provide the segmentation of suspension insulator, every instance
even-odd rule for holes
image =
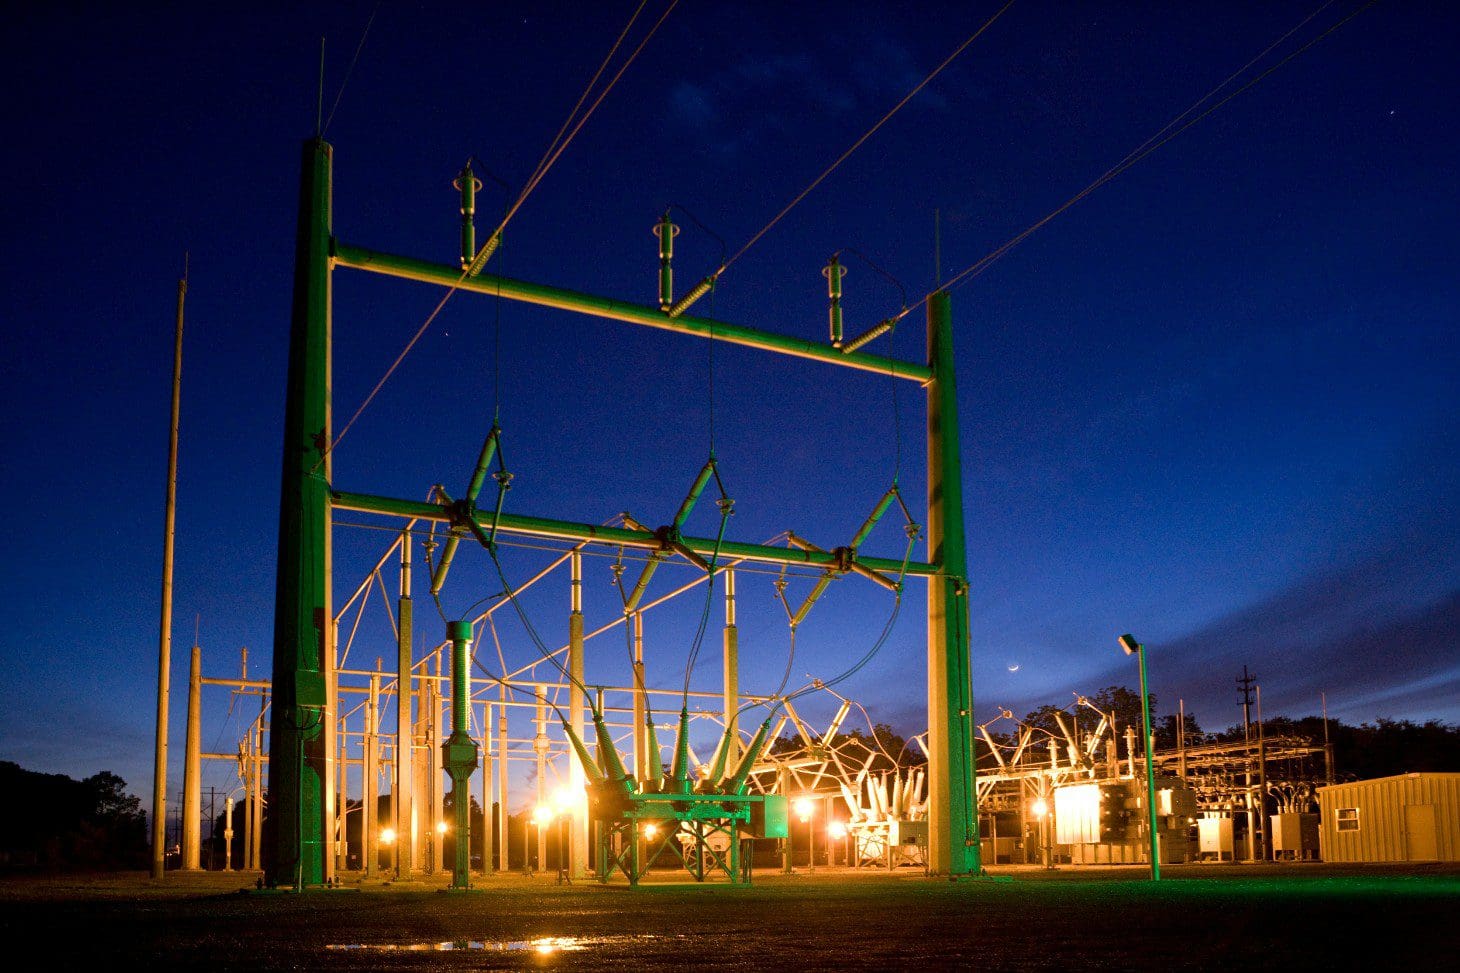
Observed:
[[[710,291],[716,281],[716,277],[712,275],[704,279],[667,310],[667,314],[672,318],[679,316],[699,299]]]
[[[482,248],[470,262],[467,268],[467,274],[471,277],[477,277],[487,262],[502,242],[502,234],[500,230],[493,234]]]
[[[464,270],[470,265],[476,252],[474,218],[476,192],[482,188],[483,183],[474,176],[471,166],[467,164],[451,185],[460,191],[461,239],[461,265]]]
[[[845,343],[840,350],[845,354],[849,354],[859,349],[884,334],[892,331],[896,323],[897,318],[888,318],[874,326],[867,331]]]
[[[842,280],[845,275],[845,269],[839,262],[838,257],[832,256],[822,272],[828,283],[830,340],[833,347],[838,348],[842,347],[843,325],[841,304],[842,290]]]
[[[659,299],[661,310],[668,310],[673,304],[673,274],[672,270],[673,238],[679,234],[679,227],[671,222],[668,210],[652,230],[659,241],[659,258],[660,262],[659,281]]]

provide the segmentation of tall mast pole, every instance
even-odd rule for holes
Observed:
[[[331,549],[329,496],[331,276],[329,247],[331,230],[331,146],[317,137],[304,142],[298,221],[283,450],[275,610],[269,766],[270,815],[266,824],[264,879],[270,887],[286,883],[300,890],[325,881],[326,821],[332,796],[327,783],[332,761],[326,724],[331,719],[329,681],[333,655],[333,627],[329,586]]]
[[[166,495],[162,585],[153,804],[152,809],[152,851],[151,878],[164,878],[166,847],[166,785],[170,663],[173,585],[176,488],[184,307],[188,278],[186,254],[184,274],[178,282]]]
[[[974,763],[968,621],[968,587],[950,306],[948,293],[940,290],[928,299],[928,359],[932,378],[927,387],[928,417],[928,560],[940,566],[940,573],[928,582],[928,609],[929,817],[929,871],[942,876],[978,875],[981,871]]]

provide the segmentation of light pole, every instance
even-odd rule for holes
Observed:
[[[1154,765],[1152,749],[1152,735],[1149,696],[1147,684],[1146,659],[1143,646],[1129,633],[1119,636],[1118,640],[1126,655],[1137,655],[1139,663],[1147,789],[1149,849],[1152,881],[1160,879],[1159,844],[1155,798]]]

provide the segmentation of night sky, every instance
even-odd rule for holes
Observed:
[[[1453,5],[1392,0],[1374,5],[953,289],[978,722],[1138,679],[1115,637],[1128,630],[1146,643],[1161,714],[1184,702],[1208,730],[1241,721],[1234,681],[1245,663],[1261,681],[1265,714],[1333,716],[1460,720],[1457,307],[1457,27]],[[326,35],[323,111],[335,153],[335,235],[354,244],[454,265],[458,246],[454,176],[469,156],[488,171],[478,205],[481,236],[528,177],[636,4],[406,4],[385,0],[337,102],[373,4],[124,5],[11,4],[0,15],[6,233],[0,381],[6,545],[0,758],[77,777],[114,769],[140,794],[150,793],[168,410],[176,283],[190,251],[178,507],[171,789],[180,787],[187,658],[196,625],[208,675],[236,674],[240,646],[250,646],[250,674],[266,673],[272,634],[278,483],[300,146],[316,129],[319,39]],[[712,445],[736,509],[727,536],[758,542],[789,528],[826,548],[844,544],[894,477],[925,520],[924,401],[915,384],[706,341],[458,294],[335,451],[336,487],[421,500],[438,481],[456,496],[499,406],[514,512],[598,523],[626,510],[650,525],[667,523]],[[854,334],[903,307],[919,299],[1062,204],[1320,7],[1318,2],[1019,2],[736,263],[694,313],[826,341],[825,260],[847,249],[846,330]],[[490,271],[650,305],[656,296],[655,219],[675,203],[680,291],[744,243],[994,12],[998,4],[749,4],[681,2],[512,221]],[[353,413],[439,299],[439,289],[339,269],[335,275],[335,429]],[[836,584],[798,631],[790,685],[836,675],[871,645],[894,608],[889,593],[853,576]],[[924,584],[914,581],[883,651],[839,690],[907,733],[925,726]],[[770,572],[741,573],[742,689],[768,694],[786,671],[789,636]],[[647,618],[650,684],[679,687],[704,589]],[[464,548],[441,602],[448,618],[501,588],[483,553]],[[352,591],[391,535],[347,526],[336,530],[336,590]],[[522,598],[546,642],[566,639],[566,575]],[[1318,36],[1361,4],[1331,2],[1224,93]],[[608,557],[586,561],[588,628],[619,613]],[[923,314],[920,307],[867,350],[912,361],[924,357]],[[393,650],[378,598],[368,609],[349,664],[367,666]],[[233,750],[241,714],[212,690],[203,748]],[[589,678],[627,683],[621,634],[590,642]],[[901,558],[904,538],[894,511],[862,550]],[[509,665],[536,653],[507,611],[497,619]],[[543,551],[504,548],[508,578],[523,581],[546,561]],[[711,627],[695,686],[718,689],[718,628]],[[420,597],[417,629],[429,645],[443,637],[441,617]],[[685,530],[712,537],[719,520],[707,494]],[[625,53],[665,9],[648,2]],[[662,568],[650,597],[693,576]],[[203,784],[230,787],[232,768],[212,763]],[[826,696],[803,707],[819,726],[835,704]]]

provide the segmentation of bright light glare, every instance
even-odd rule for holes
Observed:
[[[559,812],[564,812],[572,808],[574,801],[573,793],[566,787],[562,787],[555,791],[553,797],[553,804]]]
[[[380,835],[380,842],[387,845],[393,844],[396,839],[396,831],[392,828],[386,828],[381,830]]]
[[[445,834],[448,826],[445,821],[438,821],[436,825],[436,830],[438,834]]]
[[[552,820],[553,814],[552,808],[545,804],[538,804],[534,810],[532,817],[533,822],[539,826],[545,825]]]
[[[794,809],[798,816],[803,821],[809,820],[814,807],[812,800],[805,798],[799,798],[794,803]]]
[[[1037,818],[1042,819],[1048,814],[1048,805],[1042,798],[1034,801],[1031,807],[1032,812]]]
[[[847,827],[842,821],[832,821],[828,827],[828,836],[834,840],[841,840],[847,835]]]
[[[658,826],[651,822],[643,825],[642,832],[645,838],[650,839],[654,838],[658,832]]]

